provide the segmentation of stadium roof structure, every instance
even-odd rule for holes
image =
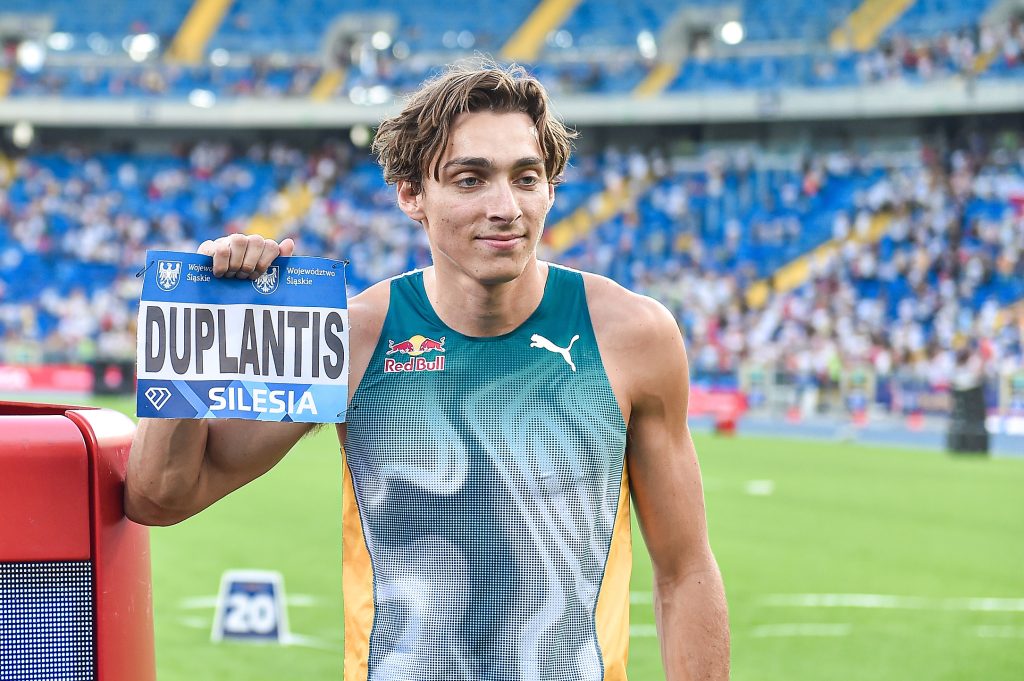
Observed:
[[[824,90],[788,88],[744,91],[733,93],[671,93],[651,98],[640,98],[630,95],[559,95],[554,102],[556,110],[571,124],[611,125],[821,120],[918,117],[1019,112],[1024,102],[1024,80],[988,80],[969,83],[958,77],[921,84],[898,82]],[[70,99],[58,97],[20,97],[0,101],[0,126],[24,120],[40,126],[229,128],[238,127],[281,128],[340,128],[359,124],[374,125],[398,109],[400,100],[381,105],[360,105],[339,101],[313,102],[307,99],[276,99],[242,98],[222,99],[205,108],[179,101]]]

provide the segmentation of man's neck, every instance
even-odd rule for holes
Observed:
[[[487,286],[460,273],[449,273],[432,266],[424,271],[424,285],[428,298],[436,313],[447,326],[467,336],[476,337],[493,337],[512,331],[525,322],[541,303],[548,274],[548,264],[533,260],[521,275],[511,282]]]

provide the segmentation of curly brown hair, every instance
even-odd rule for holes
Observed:
[[[518,65],[499,66],[490,61],[479,65],[458,65],[449,67],[444,73],[426,83],[410,97],[400,114],[383,121],[377,130],[372,147],[382,168],[385,181],[390,185],[402,180],[412,181],[415,192],[419,193],[429,162],[433,160],[432,176],[439,180],[442,150],[447,146],[453,121],[459,114],[483,111],[502,113],[522,112],[530,116],[535,125],[544,158],[545,169],[549,182],[558,183],[568,161],[572,141],[578,134],[564,125],[550,110],[547,93],[542,84]]]

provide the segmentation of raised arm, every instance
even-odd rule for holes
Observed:
[[[263,474],[279,461],[301,437],[311,429],[311,424],[259,422],[254,421],[189,419],[141,419],[129,457],[124,497],[125,511],[128,517],[136,522],[153,525],[166,525],[178,522],[202,510],[232,491]],[[294,245],[289,238],[280,244],[257,236],[235,235],[202,243],[198,252],[214,257],[214,275],[252,279],[260,276],[278,255],[291,255]]]
[[[272,468],[310,428],[312,424],[246,421],[232,419],[218,420],[192,419],[141,419],[129,456],[124,496],[125,512],[132,521],[149,525],[170,525],[186,519]]]

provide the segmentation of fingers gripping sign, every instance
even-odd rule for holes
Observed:
[[[245,236],[237,234],[231,237],[233,244],[237,243],[239,248],[232,248],[229,260],[228,271],[225,276],[229,278],[234,277],[242,279],[248,279],[253,275],[264,251],[269,250],[266,245],[266,240],[258,235],[251,235]]]
[[[256,279],[266,272],[274,260],[279,256],[291,256],[294,250],[294,241],[289,237],[279,243],[272,239],[267,239],[259,235],[234,234],[213,240],[207,240],[200,245],[198,253],[213,257],[213,274],[217,277],[247,279]]]

